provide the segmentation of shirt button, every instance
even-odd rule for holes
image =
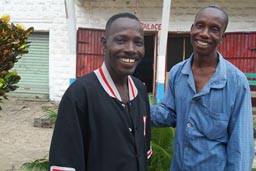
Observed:
[[[187,125],[188,128],[191,127],[191,123],[188,122]]]
[[[190,148],[187,147],[185,147],[184,150],[186,151]]]
[[[124,107],[125,109],[126,105],[122,103],[122,107]]]

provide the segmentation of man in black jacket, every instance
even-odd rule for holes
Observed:
[[[105,56],[103,65],[95,71],[84,76],[73,83],[67,90],[63,96],[59,106],[58,116],[55,127],[52,139],[49,158],[49,170],[54,171],[147,171],[147,160],[150,156],[152,152],[150,146],[150,116],[149,105],[146,87],[137,79],[131,76],[138,64],[144,56],[144,33],[138,18],[132,14],[128,13],[121,13],[111,17],[108,21],[106,25],[105,35],[102,39],[102,46]]]

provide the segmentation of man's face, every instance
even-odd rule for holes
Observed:
[[[142,28],[140,24],[137,20],[133,19],[125,18],[120,18],[115,20],[110,27],[109,31],[105,38],[102,41],[103,48],[105,55],[105,64],[109,71],[111,76],[115,75],[116,76],[125,76],[133,74],[137,66],[144,56],[145,52],[144,47],[144,33]]]
[[[220,10],[212,8],[206,8],[201,11],[196,18],[193,25],[192,25],[190,34],[191,36],[191,43],[193,47],[194,51],[195,54],[204,55],[216,54],[217,46],[222,39],[223,37],[226,25],[226,18],[225,16]]]

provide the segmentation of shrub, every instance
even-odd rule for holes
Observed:
[[[152,134],[151,138],[151,142],[153,150],[153,153],[151,157],[149,167],[149,171],[170,171],[170,166],[173,154],[173,149],[172,144],[174,137],[175,133],[175,129],[170,127],[159,128],[153,127],[151,129],[151,134]],[[148,96],[149,96],[149,100],[151,104],[156,104],[156,101],[152,93],[149,93]]]
[[[13,23],[9,23],[10,19],[9,15],[3,15],[0,19],[0,96],[7,98],[6,95],[9,91],[14,91],[19,86],[15,85],[19,82],[20,78],[20,77],[14,69],[14,71],[10,71],[14,66],[16,62],[20,59],[22,55],[27,53],[30,51],[28,50],[30,42],[28,42],[28,36],[34,31],[33,27],[31,27],[26,30],[25,27],[19,24],[14,25]]]
[[[48,169],[48,160],[46,159],[38,159],[32,162],[24,163],[20,168],[21,171],[47,171]]]
[[[149,167],[149,171],[170,171],[170,166],[173,154],[173,151],[172,144],[175,132],[175,129],[173,128],[168,127],[164,128],[156,128],[152,127],[152,137],[151,141],[153,150],[153,153],[151,157]]]

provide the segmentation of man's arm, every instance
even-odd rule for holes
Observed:
[[[254,145],[253,130],[252,107],[251,101],[250,90],[249,85],[245,85],[237,91],[236,100],[228,128],[229,137],[229,141],[227,147],[228,171],[251,171],[252,167],[252,164],[254,156]],[[247,79],[243,81],[247,83]]]
[[[172,77],[170,73],[169,75],[168,82],[164,96],[162,102],[156,105],[151,104],[150,106],[151,120],[151,125],[156,126],[163,127],[170,126],[175,127],[176,125],[176,117],[175,106],[174,101],[175,103],[173,92],[174,91],[172,88],[172,80],[171,80],[173,76]]]
[[[54,130],[50,149],[49,160],[49,171],[55,171],[54,169],[61,171],[67,169],[70,171],[86,171],[84,151],[84,140],[82,135],[81,127],[79,119],[79,112],[81,116],[81,109],[70,91],[66,92],[61,101],[59,107],[58,115]]]

